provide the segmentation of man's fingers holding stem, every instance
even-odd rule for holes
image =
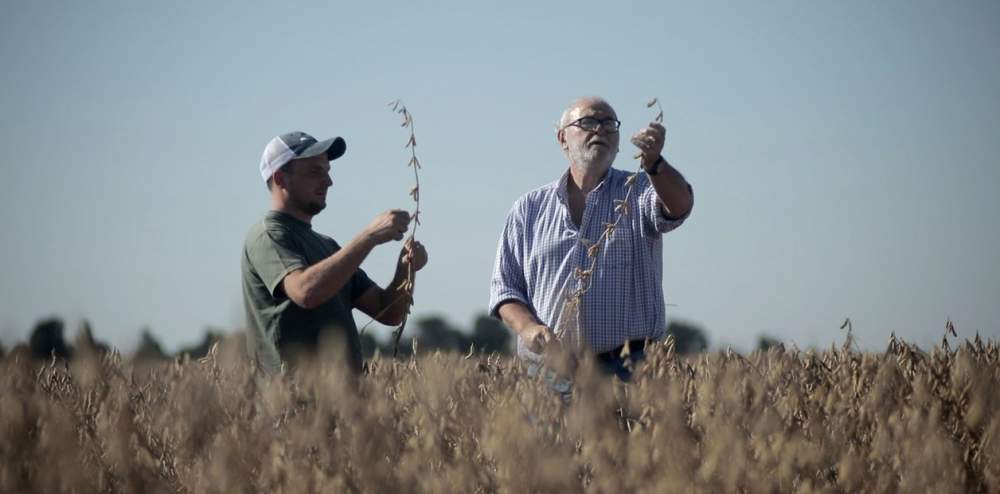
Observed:
[[[544,325],[540,325],[536,327],[535,333],[531,339],[532,341],[531,348],[536,353],[543,353],[549,346],[555,342],[555,338],[550,328]]]
[[[403,232],[405,232],[411,220],[409,213],[405,211],[401,210],[392,210],[393,218],[393,224]]]
[[[653,123],[648,127],[643,129],[638,132],[632,137],[631,141],[638,146],[640,142],[647,142],[651,144],[655,144],[664,140],[665,136],[665,128],[659,124]]]

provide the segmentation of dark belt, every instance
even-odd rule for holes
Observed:
[[[621,353],[624,348],[624,344],[609,351],[600,353],[596,355],[597,359],[606,361],[619,360],[621,359]],[[628,343],[630,352],[636,352],[643,351],[646,344],[646,340],[630,340]]]

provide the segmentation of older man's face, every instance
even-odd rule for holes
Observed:
[[[559,140],[562,147],[567,156],[573,164],[588,170],[595,170],[600,171],[609,167],[616,157],[619,146],[619,132],[610,121],[617,120],[617,116],[613,109],[604,101],[582,100],[569,110],[568,118],[559,134]],[[590,128],[595,120],[601,123],[598,128]],[[581,121],[581,119],[594,119]]]

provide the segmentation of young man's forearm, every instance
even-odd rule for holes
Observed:
[[[338,291],[344,287],[376,244],[367,233],[361,233],[334,254],[319,262],[301,271],[289,274],[283,282],[286,293],[296,304],[308,309],[314,308],[324,303],[336,295]]]

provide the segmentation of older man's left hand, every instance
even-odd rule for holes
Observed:
[[[659,123],[654,122],[631,137],[631,142],[640,149],[640,154],[635,157],[641,157],[643,169],[647,169],[656,163],[660,156],[665,142],[665,128]]]

